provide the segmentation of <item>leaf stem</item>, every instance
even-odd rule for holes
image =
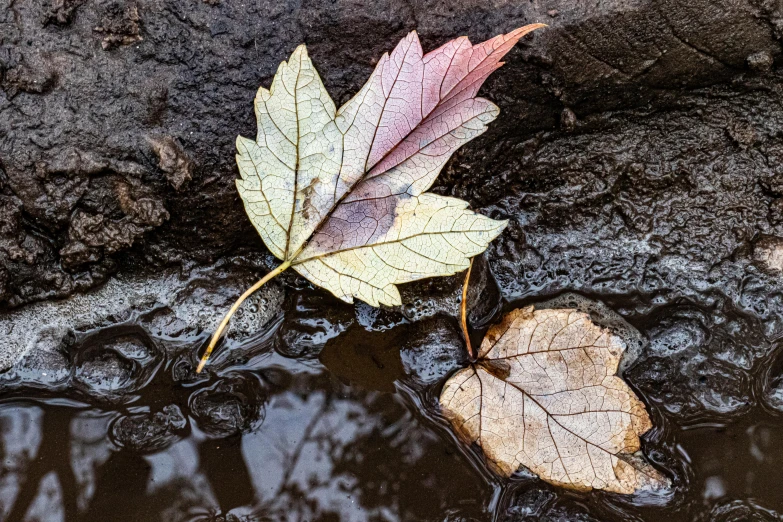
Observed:
[[[228,324],[230,319],[242,303],[250,296],[270,280],[284,271],[291,265],[290,261],[285,261],[276,268],[267,274],[242,294],[225,315],[218,328],[213,335],[208,346],[197,367],[196,373],[200,373],[206,364],[211,354]]]
[[[467,323],[467,302],[469,283],[472,269],[473,259],[471,257],[470,262],[465,278],[462,291],[461,310],[461,325],[467,348],[469,357],[472,363],[475,359],[471,343]]]

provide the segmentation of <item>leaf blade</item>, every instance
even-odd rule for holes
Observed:
[[[399,292],[394,285],[422,278],[453,274],[466,268],[470,257],[483,251],[506,225],[468,210],[466,203],[425,193],[456,149],[484,132],[499,112],[495,104],[474,96],[486,77],[501,64],[500,59],[521,37],[541,25],[525,27],[474,46],[464,37],[424,56],[415,30],[402,40],[391,54],[383,56],[361,91],[337,111],[302,45],[279,67],[269,90],[260,88],[255,101],[258,131],[255,143],[239,137],[237,160],[241,177],[236,184],[251,220],[271,252],[305,277],[348,302],[357,297],[371,304],[400,304]]]
[[[294,170],[290,169],[267,148],[254,141],[239,136],[237,140],[237,153],[236,158],[241,178],[236,181],[236,185],[248,216],[269,249],[275,256],[281,259],[285,258],[288,241],[288,225],[292,214],[285,210],[293,208]],[[262,175],[265,171],[270,174]],[[274,200],[278,204],[271,204]]]
[[[504,378],[493,375],[480,365],[460,371],[445,383],[440,399],[441,409],[464,438],[481,446],[487,458],[505,474],[510,475],[521,466],[526,467],[548,482],[579,490],[601,489],[621,493],[632,493],[638,489],[656,489],[669,483],[660,473],[634,454],[640,447],[639,437],[652,427],[644,405],[615,372],[625,347],[620,339],[591,322],[586,314],[572,310],[543,310],[519,309],[507,314],[501,323],[490,328],[481,347],[482,362],[507,362],[511,368]],[[466,378],[471,371],[476,375],[472,381]]]
[[[341,299],[352,303],[352,297],[357,297],[374,306],[381,303],[392,306],[401,304],[398,291],[388,287],[427,277],[449,275],[465,270],[471,257],[481,252],[505,228],[506,224],[469,211],[462,200],[425,193],[420,196],[404,200],[395,208],[391,223],[379,234],[374,234],[369,238],[346,238],[337,243],[342,227],[327,228],[309,244],[292,267],[305,277],[328,289]],[[344,277],[355,277],[359,273],[366,273],[365,282],[381,292],[365,290],[346,293],[344,288],[316,275],[319,271],[315,269],[317,260],[327,264],[330,269]],[[362,213],[346,205],[344,213],[338,209],[335,219],[347,218]],[[381,204],[381,212],[390,217]],[[369,207],[376,211],[380,207]],[[385,199],[397,199],[392,196]]]
[[[281,63],[269,90],[260,87],[254,101],[258,129],[255,149],[243,138],[238,139],[238,164],[242,180],[238,185],[240,195],[247,205],[249,198],[255,202],[264,199],[276,221],[285,229],[286,243],[281,256],[278,235],[269,235],[270,226],[265,219],[251,220],[273,254],[280,259],[287,259],[292,250],[299,247],[308,235],[306,223],[296,217],[303,214],[301,192],[318,177],[318,166],[307,160],[302,161],[303,156],[313,154],[326,145],[318,138],[333,119],[336,109],[310,59],[304,45],[300,45],[292,54],[288,62]],[[263,184],[266,177],[279,177],[276,184]]]

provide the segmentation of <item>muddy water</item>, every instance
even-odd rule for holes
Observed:
[[[466,360],[456,320],[437,309],[380,311],[361,305],[353,308],[311,289],[290,290],[281,309],[252,336],[219,353],[203,376],[194,375],[195,352],[203,346],[207,336],[151,335],[150,314],[64,336],[59,347],[43,359],[21,364],[3,374],[0,404],[0,442],[3,456],[0,477],[0,513],[5,521],[119,521],[394,520],[585,520],[705,521],[778,520],[783,510],[783,351],[767,341],[753,318],[734,310],[709,310],[685,303],[610,301],[649,341],[625,376],[649,407],[656,426],[643,440],[647,457],[673,480],[671,492],[624,497],[601,493],[572,493],[545,484],[523,471],[509,481],[497,478],[485,465],[478,450],[461,445],[437,411],[437,397],[444,380]],[[484,284],[482,298],[474,301],[475,338],[505,309],[529,302],[504,303]]]

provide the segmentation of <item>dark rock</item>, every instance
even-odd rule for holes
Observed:
[[[455,371],[467,365],[468,361],[466,345],[461,333],[454,321],[442,316],[438,316],[416,323],[400,348],[400,356],[407,380],[420,389],[426,389],[430,386],[443,381]]]
[[[768,196],[754,187],[780,163],[779,72],[783,15],[776,2],[680,0],[628,4],[615,0],[582,6],[567,2],[497,4],[484,0],[361,3],[350,0],[246,3],[186,0],[94,0],[87,9],[80,0],[0,0],[0,194],[20,209],[10,241],[35,258],[0,254],[0,306],[12,307],[36,300],[59,298],[104,282],[120,265],[140,266],[193,261],[203,264],[240,248],[257,253],[266,251],[246,218],[235,189],[234,141],[237,134],[255,135],[252,99],[259,85],[268,85],[279,63],[304,41],[336,102],[344,102],[364,83],[378,58],[410,30],[417,29],[427,50],[463,33],[477,41],[537,20],[552,26],[527,38],[508,57],[506,66],[488,81],[482,93],[502,107],[501,116],[486,135],[463,149],[445,170],[437,190],[466,196],[474,207],[499,217],[512,216],[529,237],[525,244],[510,245],[510,229],[489,258],[508,293],[509,262],[516,278],[549,287],[577,278],[581,287],[592,286],[582,268],[624,274],[635,263],[633,281],[665,260],[682,259],[683,245],[696,245],[683,266],[692,279],[703,275],[698,259],[721,259],[748,242],[755,232],[783,234],[775,217],[767,220]],[[639,241],[659,221],[662,225],[651,238],[651,254],[629,254],[615,246]],[[564,275],[558,263],[579,233],[589,239]],[[169,141],[154,154],[147,139],[160,136]],[[136,203],[123,208],[121,189]],[[520,258],[504,259],[501,252],[517,252]],[[540,243],[544,233],[550,233],[549,248]],[[684,218],[690,223],[685,232],[678,226]],[[535,273],[545,263],[544,281]],[[570,111],[559,129],[564,106]]]
[[[266,393],[262,385],[253,374],[239,373],[232,373],[216,381],[212,386],[198,390],[189,399],[190,412],[195,418],[200,429],[213,438],[223,438],[253,430],[262,424],[264,418]]]
[[[342,303],[331,295],[318,295],[297,292],[288,297],[291,301],[287,308],[287,312],[276,339],[275,347],[280,354],[289,357],[317,358],[327,342],[342,333],[354,323],[355,317],[352,309]]]
[[[577,123],[577,118],[575,114],[572,110],[568,108],[564,108],[561,113],[560,120],[560,124],[562,129],[569,132],[573,131],[576,127]]]
[[[666,410],[672,417],[687,420],[709,416],[722,417],[746,411],[757,402],[748,383],[752,380],[752,370],[769,353],[769,345],[758,332],[760,328],[756,321],[730,310],[712,313],[689,306],[680,305],[663,310],[651,320],[652,326],[645,332],[651,341],[635,364],[625,375],[638,387],[649,401]],[[739,346],[735,339],[743,339]]]
[[[765,72],[771,70],[774,64],[774,58],[769,52],[761,51],[749,55],[747,59],[748,66],[752,69],[758,71],[763,71]]]
[[[27,235],[25,233],[22,221],[22,206],[21,202],[18,198],[5,196],[0,196],[0,251],[9,261],[21,261],[29,265],[33,264],[37,256],[42,251],[37,248],[35,243],[30,244],[26,244]]]
[[[11,277],[6,268],[4,267],[0,269],[0,300],[5,301],[9,300],[12,296],[12,292],[9,286],[10,281]]]
[[[167,405],[160,411],[154,412],[133,414],[120,417],[113,423],[110,433],[113,442],[124,449],[146,453],[156,452],[166,448],[176,441],[187,425],[187,420],[176,405]]]
[[[779,198],[770,202],[769,207],[769,211],[768,218],[771,225],[776,226],[783,224],[783,198]]]
[[[100,401],[113,402],[123,402],[148,383],[162,363],[162,355],[150,338],[137,328],[117,327],[113,329],[108,329],[87,337],[84,341],[73,348],[73,385],[91,397]]]

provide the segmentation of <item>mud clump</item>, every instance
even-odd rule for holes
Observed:
[[[159,159],[159,166],[166,176],[173,188],[178,191],[191,179],[194,166],[192,162],[180,144],[174,139],[170,137],[165,137],[158,139],[150,140],[153,150]]]
[[[118,401],[123,400],[130,394],[144,387],[153,376],[162,363],[163,356],[161,352],[143,331],[127,332],[120,326],[114,330],[105,330],[83,341],[75,352],[73,360],[73,385],[92,397],[99,400]]]
[[[44,25],[53,24],[65,26],[71,23],[75,15],[76,11],[86,0],[52,0],[49,10],[45,12],[43,20]]]
[[[125,5],[121,2],[110,2],[105,6],[100,23],[94,30],[97,33],[104,35],[100,44],[104,50],[109,50],[122,45],[129,45],[141,40],[140,29],[140,18],[137,6],[132,4]]]
[[[124,416],[117,419],[112,425],[110,434],[113,442],[120,447],[133,451],[145,453],[152,453],[160,451],[168,447],[176,441],[187,425],[187,421],[180,410],[176,405],[167,405],[160,411],[153,413],[142,413]]]
[[[196,420],[200,429],[213,438],[223,438],[249,431],[258,426],[264,419],[264,403],[265,396],[263,384],[251,375],[242,373],[228,375],[220,379],[211,386],[203,389],[191,396],[189,403],[190,409]]]

